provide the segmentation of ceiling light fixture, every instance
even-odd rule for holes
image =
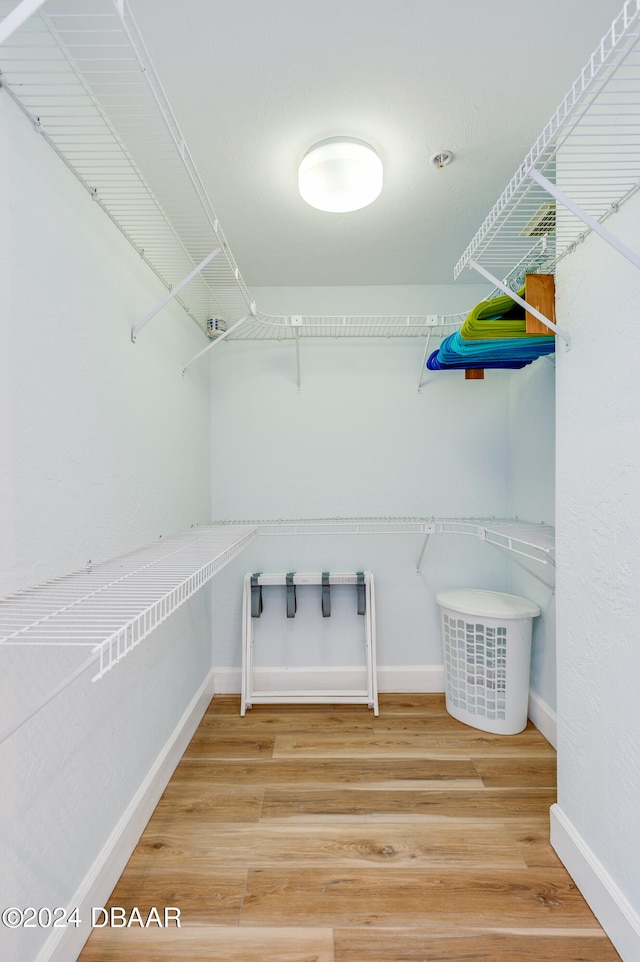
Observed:
[[[311,207],[330,212],[346,212],[358,210],[371,204],[381,193],[383,182],[383,169],[381,160],[371,146],[361,141],[349,138],[336,137],[321,142],[313,146],[305,155],[299,167],[299,190],[302,197]]]

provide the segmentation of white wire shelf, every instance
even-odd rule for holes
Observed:
[[[92,680],[97,681],[122,660],[244,548],[256,535],[256,527],[248,525],[233,525],[204,529],[200,528],[160,541],[121,557],[16,593],[0,601],[0,648],[31,647],[89,649],[90,654],[8,731],[0,734],[1,742],[92,665],[95,670]]]
[[[0,47],[0,81],[45,138],[170,291],[217,247],[221,252],[176,296],[205,333],[209,317],[219,317],[232,322],[249,313],[252,301],[128,6],[123,0],[50,0],[27,20]],[[0,21],[15,7],[15,0],[0,0]]]
[[[296,315],[282,316],[268,315],[258,311],[250,317],[230,335],[230,339],[245,340],[287,340],[312,337],[340,338],[345,337],[443,337],[459,328],[469,312],[448,315],[378,316],[312,316]]]
[[[512,519],[453,519],[380,517],[376,518],[354,518],[279,520],[225,521],[202,527],[214,529],[218,526],[250,525],[256,528],[258,534],[268,536],[313,535],[410,534],[420,534],[427,537],[433,534],[461,534],[480,538],[495,547],[545,565],[555,567],[555,529],[551,526]]]
[[[477,537],[496,547],[522,556],[528,559],[555,567],[555,533],[553,527],[539,524],[510,521],[481,520],[477,521],[443,521],[435,521],[435,533],[465,534]]]
[[[98,680],[183,604],[254,538],[256,528],[249,526],[218,526],[209,530],[200,528],[150,545],[121,557],[16,593],[0,601],[0,645],[56,645],[89,647],[98,668],[93,680]]]
[[[532,177],[531,172],[539,172],[553,185],[561,181],[563,192],[591,218],[602,225],[640,187],[640,0],[628,0],[607,32],[467,248],[454,270],[454,278],[474,262],[515,290],[520,286],[527,271],[553,273],[558,262],[574,250],[593,229],[554,197]]]

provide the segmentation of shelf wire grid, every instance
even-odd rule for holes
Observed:
[[[539,185],[528,174],[534,167],[592,217],[601,222],[607,220],[640,187],[640,0],[628,0],[483,223],[454,269],[456,279],[472,259],[515,290],[521,285],[526,272],[554,272],[558,262],[576,248],[591,231],[582,220],[558,203]]]
[[[248,525],[255,527],[258,534],[267,536],[318,535],[407,534],[459,534],[477,537],[500,549],[546,565],[555,566],[555,532],[553,526],[512,519],[458,519],[379,517],[375,518],[296,519],[223,521],[205,527]]]
[[[321,337],[331,338],[354,337],[443,337],[459,328],[469,312],[448,315],[376,316],[349,316],[345,315],[305,316],[270,315],[257,311],[255,315],[250,317],[231,335],[229,339],[274,340],[291,340],[296,338]]]
[[[257,532],[252,526],[222,527],[209,530],[197,529],[153,544],[121,557],[16,593],[0,601],[0,646],[74,646],[92,649],[89,661],[97,663],[97,670],[92,680],[97,681],[127,655],[246,546]]]
[[[300,337],[441,337],[459,328],[467,314],[400,316],[279,316],[258,311],[236,262],[126,0],[49,0],[0,47],[0,82],[40,133],[164,284],[171,292],[217,247],[221,252],[175,296],[205,334],[211,317],[223,320],[228,328],[242,317],[247,320],[228,336],[230,340],[294,339]],[[14,0],[0,0],[0,19],[14,8]]]

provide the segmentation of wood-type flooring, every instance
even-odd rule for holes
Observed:
[[[145,918],[152,908],[179,907],[181,927],[107,927],[94,929],[79,962],[428,962],[618,962],[620,958],[549,844],[549,808],[555,800],[555,751],[532,725],[514,737],[488,734],[457,722],[446,712],[443,695],[382,695],[377,719],[366,706],[257,706],[240,718],[238,697],[216,695],[174,774],[108,903]]]

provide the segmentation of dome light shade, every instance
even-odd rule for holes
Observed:
[[[330,212],[346,212],[358,210],[371,204],[381,193],[383,182],[383,169],[381,160],[371,146],[361,141],[343,138],[333,138],[318,143],[307,152],[299,166],[299,190],[302,197],[311,207]]]

